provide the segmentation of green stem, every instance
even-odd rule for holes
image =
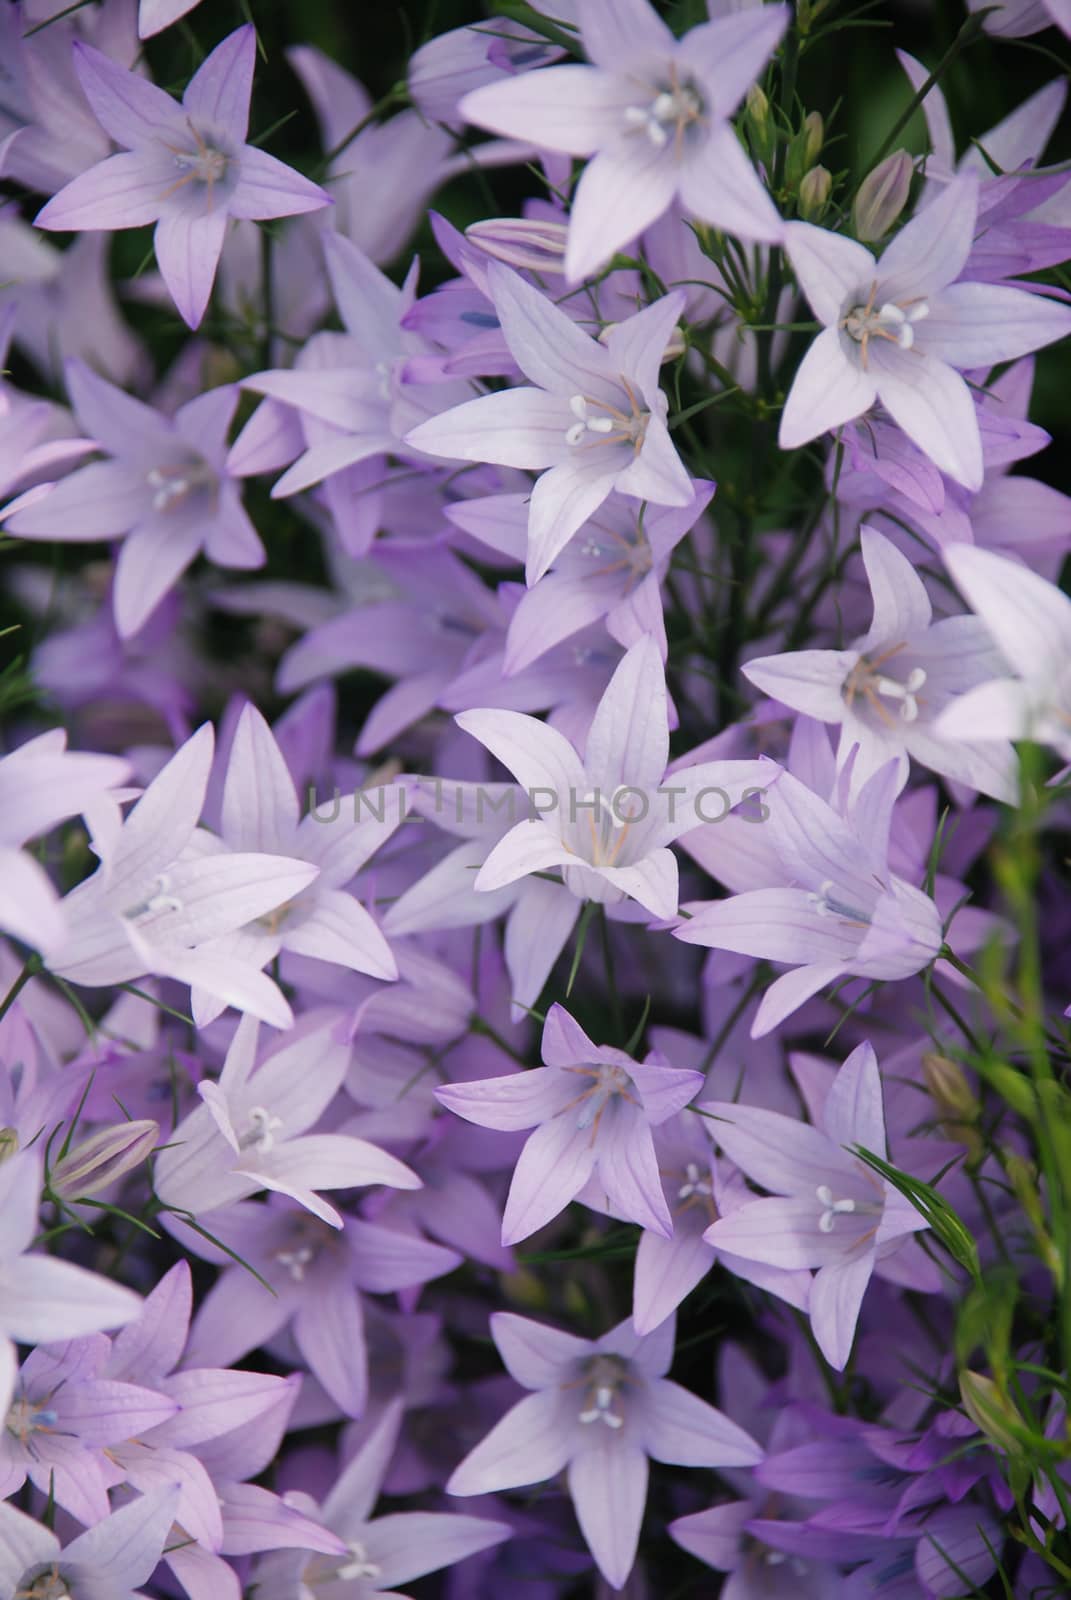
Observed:
[[[43,964],[40,954],[34,953],[27,958],[21,971],[2,1002],[0,1002],[0,1020],[4,1017],[28,982],[42,970]]]

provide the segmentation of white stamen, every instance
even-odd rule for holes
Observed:
[[[239,1141],[243,1149],[251,1147],[261,1153],[267,1153],[274,1148],[274,1134],[284,1126],[283,1121],[260,1106],[253,1106],[249,1112],[249,1127],[246,1133]]]
[[[837,1215],[854,1213],[857,1209],[857,1202],[852,1199],[835,1199],[829,1185],[819,1185],[816,1192],[819,1202],[825,1208],[819,1219],[819,1230],[825,1234],[832,1233]]]
[[[623,1419],[611,1410],[615,1391],[611,1386],[600,1385],[595,1388],[593,1405],[579,1414],[579,1419],[582,1424],[603,1423],[615,1431],[623,1426]]]
[[[120,913],[126,921],[137,921],[151,915],[155,915],[167,912],[181,912],[184,908],[183,901],[169,893],[172,881],[167,873],[160,873],[153,880],[153,893],[141,902]]]
[[[373,1579],[381,1575],[381,1567],[369,1561],[366,1549],[360,1542],[354,1541],[348,1545],[352,1560],[337,1568],[336,1576],[341,1579],[369,1578]]]
[[[708,1196],[712,1194],[712,1190],[709,1178],[703,1177],[699,1167],[695,1162],[688,1162],[685,1167],[685,1183],[678,1188],[678,1198],[683,1201],[695,1195]]]
[[[316,1251],[307,1246],[302,1246],[292,1251],[283,1250],[275,1253],[275,1259],[283,1266],[287,1268],[293,1281],[298,1282],[304,1282],[306,1267],[315,1260]]]
[[[874,686],[878,693],[889,698],[897,699],[901,702],[899,715],[902,721],[912,722],[918,719],[918,707],[917,694],[927,681],[926,671],[917,666],[910,671],[904,683],[881,675],[875,679]]]

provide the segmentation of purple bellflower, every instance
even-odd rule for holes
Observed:
[[[555,1004],[548,1013],[542,1040],[543,1067],[492,1079],[448,1085],[436,1090],[438,1100],[459,1115],[482,1126],[510,1131],[535,1127],[517,1160],[503,1217],[502,1242],[508,1246],[528,1237],[560,1213],[594,1177],[614,1213],[667,1237],[672,1233],[672,1222],[662,1188],[651,1130],[687,1105],[703,1085],[702,1075],[691,1070],[635,1061],[618,1049],[595,1045],[561,1005]]]
[[[508,1540],[513,1531],[509,1524],[482,1517],[439,1512],[403,1511],[373,1518],[372,1514],[397,1443],[403,1416],[402,1402],[391,1401],[348,1465],[340,1472],[321,1508],[303,1491],[292,1492],[287,1498],[309,1516],[318,1518],[346,1544],[344,1557],[308,1556],[289,1552],[269,1556],[257,1565],[254,1582],[260,1600],[302,1600],[312,1593],[327,1600],[370,1600],[383,1593],[391,1600],[407,1600],[398,1587]]]
[[[165,1202],[201,1215],[263,1189],[286,1194],[337,1229],[343,1225],[339,1214],[316,1190],[380,1183],[406,1188],[419,1186],[420,1179],[401,1161],[362,1139],[335,1133],[308,1133],[339,1089],[349,1061],[348,1018],[309,1012],[283,1042],[257,1065],[257,1022],[244,1017],[236,1030],[219,1082],[203,1079],[198,1088],[204,1103],[179,1125],[156,1164],[156,1191]]]
[[[592,65],[559,65],[479,88],[463,97],[459,109],[468,122],[572,156],[592,156],[575,192],[564,267],[571,283],[594,274],[679,199],[685,212],[723,231],[764,242],[779,242],[783,225],[728,121],[784,34],[790,13],[785,5],[760,6],[695,27],[678,40],[646,0],[586,0],[580,11],[581,38]]]
[[[200,325],[210,296],[229,218],[261,220],[316,210],[332,202],[324,190],[246,140],[255,53],[255,30],[249,23],[227,36],[204,61],[187,86],[181,105],[145,79],[123,69],[94,48],[77,42],[75,66],[83,90],[102,127],[123,149],[72,180],[37,214],[36,226],[61,232],[138,227],[153,222],[157,263],[176,307],[190,328]]]
[[[450,1494],[480,1494],[547,1481],[568,1467],[568,1485],[583,1535],[603,1576],[613,1588],[622,1588],[633,1566],[647,1493],[648,1458],[684,1465],[714,1467],[754,1466],[763,1452],[750,1435],[705,1401],[664,1377],[673,1356],[675,1317],[642,1339],[627,1321],[593,1342],[510,1313],[494,1313],[491,1318],[492,1337],[511,1376],[529,1391],[461,1463],[446,1485]]]
[[[81,423],[112,459],[81,467],[9,517],[8,530],[18,538],[80,542],[125,537],[117,560],[112,599],[120,637],[136,635],[164,596],[202,549],[217,565],[246,569],[263,565],[265,550],[241,503],[239,485],[226,471],[226,433],[239,398],[237,387],[227,386],[203,393],[168,418],[116,388],[75,360],[67,364],[67,387]]]
[[[65,1545],[41,1522],[0,1501],[0,1590],[4,1595],[77,1600],[137,1600],[156,1566],[171,1529],[179,1494],[178,1485],[162,1487],[122,1507]]]
[[[664,669],[656,642],[645,635],[625,654],[600,701],[588,734],[583,761],[564,735],[533,718],[508,710],[479,709],[462,713],[455,720],[512,771],[527,792],[534,816],[513,826],[484,861],[474,887],[491,891],[532,873],[560,866],[567,887],[580,898],[613,905],[630,897],[656,918],[671,918],[677,909],[678,871],[669,843],[701,820],[714,820],[704,808],[716,806],[721,816],[771,774],[767,763],[741,761],[708,762],[675,770],[672,782],[664,782],[670,750]]]
[[[656,505],[682,507],[692,504],[694,489],[665,426],[669,400],[659,386],[660,367],[685,304],[683,291],[672,292],[606,331],[605,343],[588,336],[554,303],[501,263],[491,261],[486,278],[512,357],[532,384],[477,398],[440,414],[409,432],[408,443],[433,455],[541,471],[532,493],[529,510],[527,575],[530,585],[544,574],[573,535],[615,489]]]
[[[228,1005],[250,1010],[274,1026],[289,1026],[293,1014],[275,983],[250,963],[210,949],[213,941],[287,903],[318,874],[310,863],[270,854],[230,852],[198,825],[215,745],[211,724],[204,724],[168,761],[121,824],[99,834],[93,843],[101,862],[95,873],[65,896],[62,905],[69,933],[52,960],[51,969],[72,982],[95,986],[126,982],[151,972],[202,988]]]
[[[997,675],[1003,664],[985,624],[973,616],[950,617],[934,623],[927,589],[907,558],[879,532],[863,526],[860,537],[873,606],[871,628],[847,650],[810,650],[752,659],[741,669],[747,678],[771,697],[799,712],[840,727],[838,759],[842,766],[853,749],[852,784],[856,791],[893,757],[899,756],[905,783],[909,756],[947,778],[1010,803],[1017,795],[1015,754],[1008,741],[990,743],[942,738],[934,728],[942,710],[954,697]]]
[[[826,985],[848,974],[891,981],[912,976],[935,960],[942,945],[941,916],[932,898],[888,870],[889,826],[900,783],[898,761],[883,766],[863,787],[849,818],[844,817],[790,773],[784,770],[767,791],[768,818],[761,830],[761,846],[776,853],[787,886],[748,889],[725,900],[689,906],[690,918],[673,931],[683,941],[790,965],[794,969],[778,977],[767,991],[752,1026],[753,1037],[763,1037]]]
[[[865,246],[805,222],[786,226],[786,250],[808,301],[825,326],[800,365],[784,407],[779,436],[782,448],[793,449],[861,415],[878,400],[901,429],[938,467],[969,489],[979,489],[983,476],[982,449],[974,401],[960,372],[1015,359],[1071,332],[1071,309],[1043,296],[1005,285],[957,281],[971,250],[978,208],[978,179],[971,173],[958,177],[904,227],[876,262]]]
[[[864,1042],[845,1060],[826,1097],[819,1130],[775,1112],[728,1102],[705,1102],[703,1110],[720,1120],[711,1125],[714,1139],[749,1177],[781,1198],[757,1200],[711,1224],[709,1241],[736,1254],[785,1269],[816,1268],[809,1306],[811,1324],[820,1349],[833,1367],[842,1371],[849,1356],[862,1300],[878,1257],[898,1247],[906,1235],[929,1226],[925,1218],[896,1190],[851,1152],[856,1143],[884,1160],[887,1154],[880,1074],[873,1048]]]

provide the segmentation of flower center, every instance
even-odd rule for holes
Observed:
[[[863,654],[843,682],[842,695],[850,709],[860,694],[870,707],[889,728],[895,725],[887,707],[881,703],[883,699],[899,702],[899,720],[910,724],[918,719],[919,711],[918,693],[927,683],[927,672],[919,666],[911,668],[902,681],[887,675],[879,669],[905,648],[904,643],[897,643],[873,659]]]
[[[360,1578],[374,1579],[380,1575],[381,1567],[369,1560],[366,1548],[358,1541],[351,1541],[348,1546],[351,1559],[337,1569],[337,1577],[346,1580]]]
[[[673,140],[675,154],[679,157],[686,134],[704,119],[704,106],[701,94],[691,80],[680,82],[675,64],[670,70],[668,81],[659,86],[650,100],[625,108],[624,117],[629,130],[644,134],[656,148],[663,149]]]
[[[696,1162],[688,1162],[684,1169],[684,1182],[678,1187],[677,1196],[680,1201],[687,1201],[695,1197],[708,1197],[712,1195],[712,1187],[709,1174],[703,1175]]]
[[[867,927],[871,924],[871,916],[869,912],[852,906],[838,899],[835,894],[835,885],[833,880],[825,880],[821,885],[819,891],[808,893],[808,901],[821,917],[837,917],[856,926]]]
[[[563,1068],[565,1071],[589,1077],[594,1081],[563,1108],[563,1112],[578,1107],[576,1114],[577,1130],[592,1129],[592,1143],[597,1135],[600,1121],[611,1101],[626,1101],[634,1105],[639,1104],[633,1092],[634,1085],[627,1071],[617,1064],[599,1063],[588,1065]]]
[[[196,491],[211,489],[216,484],[216,476],[207,463],[199,459],[180,464],[154,467],[147,473],[147,482],[152,491],[152,509],[160,513],[168,513],[181,509]]]
[[[585,1384],[585,1401],[578,1415],[582,1425],[604,1425],[613,1431],[619,1430],[624,1424],[624,1416],[613,1408],[628,1380],[628,1364],[620,1357],[600,1354],[585,1364],[580,1381]]]
[[[154,876],[152,891],[145,899],[124,911],[120,914],[125,920],[140,923],[163,913],[183,911],[184,906],[182,901],[170,893],[171,879],[167,873],[161,873]]]
[[[14,1600],[73,1600],[66,1582],[60,1575],[57,1566],[53,1564],[50,1568],[32,1578],[23,1577],[23,1586],[15,1591]]]
[[[23,1397],[13,1401],[5,1420],[5,1430],[22,1445],[32,1451],[31,1437],[35,1433],[49,1433],[55,1430],[58,1420],[58,1414],[46,1404],[41,1404]]]
[[[269,1153],[275,1146],[275,1133],[283,1127],[283,1121],[259,1105],[250,1108],[246,1130],[239,1139],[240,1149],[252,1148],[261,1153]]]
[[[605,401],[598,401],[578,393],[570,397],[569,407],[576,420],[565,430],[566,443],[573,447],[603,444],[630,444],[637,453],[642,446],[651,412],[642,408],[627,381],[621,379],[631,410],[627,412]]]
[[[865,1215],[880,1215],[883,1210],[883,1204],[848,1198],[836,1198],[830,1186],[824,1184],[817,1187],[816,1196],[823,1209],[819,1217],[819,1230],[824,1234],[831,1234],[834,1230],[838,1216],[858,1214]]]
[[[913,348],[915,341],[914,324],[926,318],[930,311],[928,301],[920,297],[900,302],[885,302],[876,307],[878,285],[876,279],[872,284],[865,304],[858,303],[846,312],[839,325],[861,349],[861,360],[864,370],[868,369],[869,339],[878,338],[890,342],[905,350]]]

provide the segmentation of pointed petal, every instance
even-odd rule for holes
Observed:
[[[369,1525],[363,1536],[363,1545],[377,1568],[377,1587],[393,1587],[460,1562],[481,1551],[492,1548],[512,1536],[514,1531],[508,1524],[484,1518],[456,1514],[410,1511],[379,1517]]]
[[[978,179],[972,174],[959,176],[918,212],[886,248],[879,260],[875,277],[879,280],[882,300],[898,301],[908,297],[934,295],[960,275],[973,243],[978,202]]]
[[[964,379],[944,362],[918,350],[902,350],[888,343],[877,350],[870,344],[871,370],[880,400],[904,433],[939,467],[968,489],[977,490],[983,482],[984,465],[974,401]]]
[[[406,435],[406,444],[431,456],[480,461],[541,470],[566,458],[565,433],[574,420],[566,399],[536,388],[522,387],[468,401],[422,423]]]
[[[559,1384],[564,1370],[571,1364],[592,1353],[590,1342],[569,1333],[512,1313],[495,1311],[490,1319],[491,1332],[500,1356],[511,1376],[523,1386],[531,1390],[550,1389]]]
[[[575,1198],[590,1176],[595,1163],[595,1149],[589,1128],[578,1128],[575,1116],[566,1113],[543,1124],[530,1135],[516,1164],[503,1216],[502,1242],[510,1246],[529,1236],[555,1217]]]
[[[601,149],[587,165],[574,192],[567,239],[565,267],[567,281],[573,285],[598,271],[621,249],[662,216],[674,199],[679,184],[671,146],[661,147],[643,137]]]
[[[663,778],[670,753],[665,674],[657,644],[648,636],[633,645],[618,665],[598,705],[588,734],[584,764],[588,777],[608,804],[622,784],[646,792],[655,788]]]
[[[651,1383],[648,1403],[643,1419],[643,1444],[648,1455],[661,1462],[688,1466],[745,1467],[757,1465],[763,1458],[763,1450],[751,1436],[721,1412],[677,1384],[660,1377]]]
[[[635,92],[610,75],[586,65],[554,65],[537,72],[516,74],[501,82],[484,85],[461,97],[458,112],[467,122],[505,136],[534,143],[542,148],[579,156],[589,155],[619,131],[623,115]]]
[[[455,721],[460,728],[483,744],[516,778],[526,792],[535,809],[542,809],[532,796],[542,795],[542,806],[546,806],[551,795],[562,797],[585,792],[586,780],[583,766],[573,746],[559,732],[536,719],[517,712],[491,709],[478,709],[457,714]]]
[[[175,101],[147,78],[121,67],[107,55],[80,40],[75,40],[73,47],[74,68],[83,92],[94,114],[105,130],[119,144],[130,149],[154,139],[164,127],[181,124],[181,112]]]
[[[125,151],[108,157],[72,180],[45,205],[33,220],[36,227],[56,231],[120,229],[142,226],[157,220],[166,202],[161,198],[167,184],[160,166],[140,153]]]
[[[552,1389],[525,1396],[462,1461],[447,1482],[447,1493],[455,1495],[483,1494],[549,1480],[560,1472],[568,1460],[572,1444],[572,1431],[563,1409],[560,1391]]]
[[[572,537],[606,500],[623,465],[621,447],[613,446],[600,453],[598,445],[587,449],[581,446],[540,476],[530,496],[526,580],[531,586],[543,576]]]
[[[823,1129],[833,1142],[843,1147],[860,1144],[883,1159],[886,1155],[885,1128],[881,1081],[877,1060],[872,1046],[864,1041],[852,1051],[841,1067],[826,1097],[822,1117]]]
[[[183,109],[193,118],[221,129],[234,144],[244,145],[246,138],[256,50],[256,34],[252,24],[248,23],[231,32],[206,58],[191,79],[183,96]]]
[[[856,294],[867,291],[877,275],[874,257],[866,247],[847,238],[806,223],[792,222],[785,227],[785,247],[798,281],[817,316],[829,327],[835,327],[843,314],[846,303]]]
[[[725,125],[714,127],[706,144],[688,157],[682,165],[680,183],[681,200],[687,210],[710,225],[748,240],[767,243],[781,243],[785,226],[770,196],[742,147],[734,129]]]
[[[611,376],[611,362],[606,349],[588,335],[554,303],[502,263],[492,262],[488,271],[488,287],[498,314],[503,337],[523,374],[537,387],[568,398],[576,392],[594,399],[616,400],[617,387]]]
[[[361,1417],[367,1403],[368,1383],[367,1358],[360,1298],[356,1289],[342,1278],[333,1275],[317,1287],[316,1295],[304,1297],[294,1320],[293,1333],[302,1356],[311,1371],[346,1416]]]
[[[863,525],[860,531],[863,558],[874,608],[871,626],[860,646],[864,651],[877,644],[903,640],[929,627],[932,619],[932,607],[924,584],[909,561],[889,540],[872,528]]]
[[[158,266],[177,309],[189,327],[196,328],[201,322],[211,294],[228,220],[227,212],[221,208],[199,215],[192,215],[182,210],[169,209],[158,221],[154,236],[154,245]]]
[[[798,368],[783,409],[778,439],[782,449],[795,448],[863,414],[873,403],[879,391],[874,374],[866,372],[843,348],[841,331],[829,326],[815,339]]]
[[[324,189],[270,154],[248,144],[241,152],[239,182],[228,200],[228,211],[232,217],[241,219],[264,220],[312,212],[332,204],[332,196]]]
[[[815,1338],[823,1354],[835,1370],[842,1371],[847,1363],[863,1298],[873,1270],[874,1258],[872,1249],[862,1252],[848,1261],[830,1264],[821,1268],[816,1275],[810,1297],[810,1319]]]
[[[601,1573],[614,1588],[622,1588],[634,1564],[647,1491],[648,1463],[642,1450],[623,1442],[598,1440],[575,1456],[569,1465],[568,1484],[581,1530]]]

